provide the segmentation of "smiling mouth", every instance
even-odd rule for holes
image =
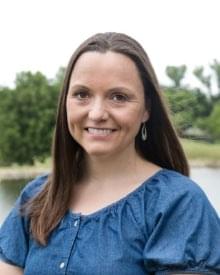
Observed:
[[[117,130],[115,129],[99,128],[95,128],[89,127],[85,129],[89,132],[87,133],[89,133],[93,135],[97,135],[104,136],[109,135],[115,131]]]

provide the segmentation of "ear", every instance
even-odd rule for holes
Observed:
[[[142,122],[143,123],[147,121],[148,121],[149,117],[149,111],[147,110],[145,110],[143,115]]]

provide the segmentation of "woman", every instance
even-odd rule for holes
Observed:
[[[123,34],[113,33],[105,33],[92,36],[81,45],[73,55],[68,65],[60,98],[53,147],[53,166],[52,173],[35,179],[25,187],[11,213],[2,226],[0,233],[0,274],[80,274],[122,274],[220,274],[220,220],[201,189],[187,177],[189,173],[187,161],[164,106],[160,89],[151,64],[143,48],[133,39]]]

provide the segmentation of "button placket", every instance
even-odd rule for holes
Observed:
[[[76,239],[77,234],[78,234],[80,222],[80,216],[76,216],[78,217],[74,217],[70,223],[69,221],[69,227],[67,230],[70,232],[66,235],[70,238],[69,239],[66,246],[66,253],[68,250],[68,252],[64,258],[62,262],[62,259],[59,264],[60,273],[64,274],[68,273],[68,267],[70,258]]]

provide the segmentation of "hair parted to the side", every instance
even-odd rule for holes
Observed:
[[[26,211],[30,218],[30,227],[32,235],[40,244],[45,245],[51,232],[58,224],[69,208],[70,198],[73,184],[77,182],[83,174],[83,150],[77,142],[72,137],[69,132],[67,123],[66,100],[71,74],[78,58],[84,53],[90,51],[95,51],[103,53],[110,51],[123,54],[132,59],[136,65],[143,83],[144,87],[146,108],[149,110],[150,116],[146,124],[148,135],[147,141],[143,141],[141,137],[141,128],[136,138],[135,144],[137,152],[146,159],[162,167],[177,171],[185,175],[189,175],[189,170],[186,158],[174,129],[171,123],[162,97],[162,93],[150,61],[146,53],[140,44],[129,36],[119,33],[100,33],[91,37],[79,46],[72,56],[66,70],[64,81],[59,100],[58,110],[52,150],[52,155],[53,163],[52,172],[44,186],[43,190],[28,203]]]

